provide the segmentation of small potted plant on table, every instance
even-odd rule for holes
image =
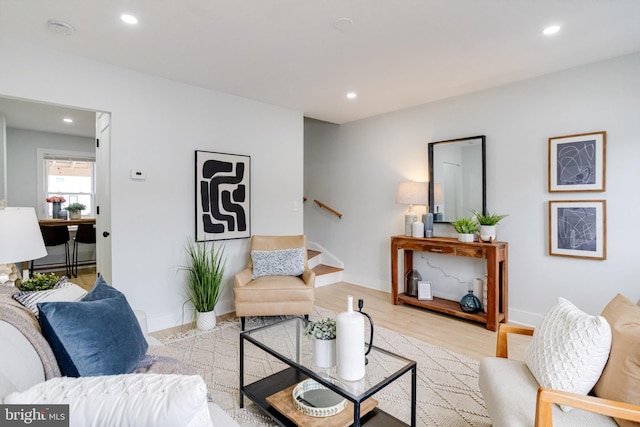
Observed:
[[[80,219],[82,210],[86,209],[86,207],[84,204],[76,202],[77,203],[72,203],[67,206],[66,210],[70,212],[70,219]]]
[[[496,227],[497,223],[508,215],[506,214],[502,215],[487,213],[486,215],[474,210],[473,213],[475,218],[479,225],[479,236],[481,241],[488,242],[492,242],[496,240]]]
[[[477,225],[473,218],[465,217],[460,217],[455,220],[452,224],[455,230],[458,234],[458,240],[462,242],[473,242],[477,231]]]
[[[305,329],[305,335],[314,339],[314,363],[319,367],[327,368],[335,365],[336,361],[336,319],[328,318],[317,320],[308,323]]]

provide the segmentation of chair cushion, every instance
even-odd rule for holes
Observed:
[[[594,388],[595,395],[603,398],[640,405],[640,308],[622,295],[618,294],[603,310],[602,315],[609,323],[612,329],[612,345],[609,360],[600,378]],[[619,425],[623,427],[640,426],[640,423],[617,419]]]
[[[303,280],[297,277],[289,276],[265,276],[251,281],[248,285],[234,289],[236,304],[244,302],[275,303],[290,301],[313,301],[314,293],[314,288],[305,284]]]
[[[260,277],[274,275],[297,276],[301,275],[304,271],[305,267],[305,247],[285,249],[269,251],[251,250],[251,257],[253,266],[252,279],[256,279]]]
[[[148,345],[135,315],[123,294],[108,285],[99,277],[93,290],[80,301],[74,302],[48,302],[37,304],[40,311],[39,320],[43,335],[49,343],[55,355],[63,375],[72,377],[123,374],[132,372],[146,353]]]
[[[611,346],[611,328],[604,317],[588,315],[580,310],[567,300],[559,297],[559,302],[546,314],[525,351],[525,361],[528,367],[540,385],[544,387],[586,395],[593,387],[600,376],[608,358]],[[563,410],[571,410],[567,407],[562,407]]]

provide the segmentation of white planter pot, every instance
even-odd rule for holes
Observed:
[[[215,310],[207,312],[197,312],[196,317],[196,326],[198,330],[206,331],[215,328],[217,322],[216,317]]]
[[[480,225],[480,229],[479,236],[482,241],[487,242],[492,242],[496,240],[496,226],[486,225]]]
[[[336,339],[326,340],[314,339],[314,352],[313,356],[315,365],[322,368],[329,368],[335,366],[336,362]]]
[[[463,242],[474,242],[475,236],[475,234],[466,234],[458,233],[458,241]]]

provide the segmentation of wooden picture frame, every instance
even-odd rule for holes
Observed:
[[[569,201],[549,201],[549,251],[550,255],[602,260],[606,260],[606,200],[571,200]]]
[[[605,192],[606,146],[606,132],[597,132],[549,138],[548,149],[548,180],[549,192]]]
[[[250,224],[250,156],[203,151],[196,150],[195,155],[195,167],[196,241],[208,241],[247,238],[251,237]]]

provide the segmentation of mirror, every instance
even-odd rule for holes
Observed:
[[[434,222],[447,223],[453,222],[457,217],[470,217],[473,209],[483,213],[486,213],[486,201],[485,144],[486,138],[485,135],[451,140],[432,142],[428,144],[429,180],[429,211],[434,214]]]

